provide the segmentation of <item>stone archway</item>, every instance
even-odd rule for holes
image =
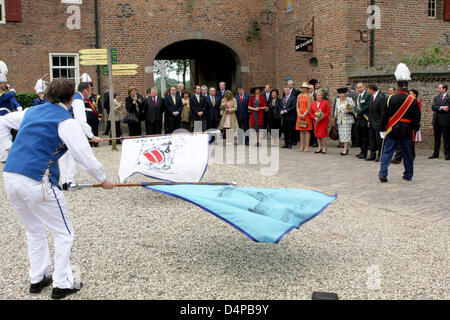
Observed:
[[[181,43],[185,43],[191,41],[198,41],[205,40],[205,43],[215,43],[219,46],[222,46],[234,58],[235,64],[234,66],[235,70],[232,82],[233,83],[231,89],[235,89],[237,85],[241,85],[247,89],[248,87],[248,81],[249,65],[247,57],[242,48],[233,41],[217,34],[209,32],[198,31],[196,32],[181,32],[173,34],[168,38],[154,43],[154,45],[150,47],[145,62],[146,60],[145,84],[147,88],[153,86],[154,79],[153,68],[153,64],[155,59],[164,49]]]

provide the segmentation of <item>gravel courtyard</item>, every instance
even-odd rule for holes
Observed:
[[[111,191],[86,189],[66,194],[76,237],[71,261],[74,272],[84,284],[83,290],[67,299],[310,299],[313,291],[336,292],[340,299],[449,299],[449,225],[431,222],[420,217],[357,201],[349,195],[342,195],[319,216],[285,236],[279,244],[262,244],[253,242],[234,228],[210,214],[187,202],[141,188],[117,188]],[[1,227],[0,242],[0,299],[49,299],[51,291],[48,287],[38,296],[28,294],[28,261],[24,228],[8,200],[2,182],[0,186],[0,223]],[[309,188],[279,177],[256,176],[254,171],[240,167],[213,164],[209,166],[204,181],[235,181],[241,186]],[[121,151],[113,152],[103,142],[102,147],[93,149],[110,177],[116,180]],[[77,177],[78,183],[93,183],[92,178],[80,170]],[[130,182],[139,182],[146,179],[136,175]]]

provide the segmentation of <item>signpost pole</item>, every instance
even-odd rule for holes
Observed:
[[[112,67],[111,50],[107,48],[108,62],[108,77],[109,93],[110,113],[111,129],[111,133],[112,139],[116,138],[116,121],[114,111],[115,104],[114,103],[114,92],[112,75],[113,75],[112,71]],[[112,150],[118,150],[117,148],[117,144],[116,140],[112,140]]]

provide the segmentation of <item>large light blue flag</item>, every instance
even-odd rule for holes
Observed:
[[[225,186],[204,185],[184,185],[143,186],[149,189],[182,199],[198,206],[228,223],[249,237],[252,241],[268,243],[278,243],[282,237],[293,229],[297,228],[320,213],[336,199],[338,195],[330,196],[315,191],[299,189],[285,189]]]

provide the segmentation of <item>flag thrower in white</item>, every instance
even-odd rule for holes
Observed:
[[[177,182],[199,182],[202,178],[207,168],[209,155],[209,134],[173,134],[175,135],[160,136],[132,139],[124,139],[122,145],[122,152],[119,173],[119,179],[121,183],[125,182],[133,175],[137,173],[153,178],[166,181]]]

